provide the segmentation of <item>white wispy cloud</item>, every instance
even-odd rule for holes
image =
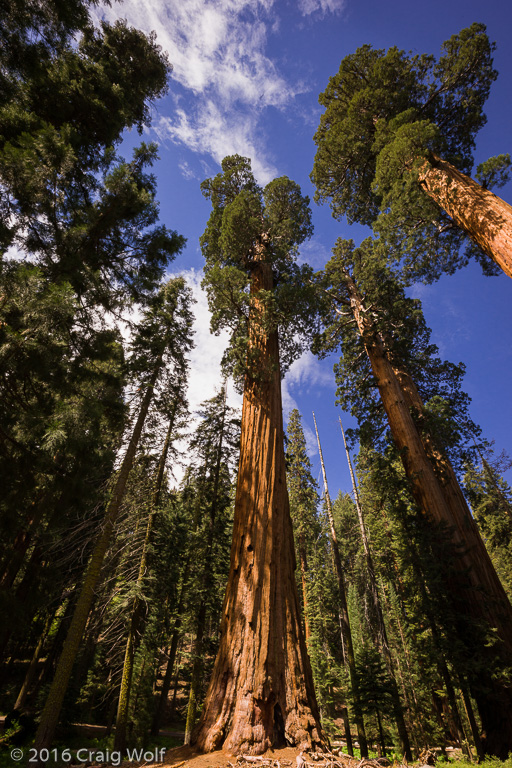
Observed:
[[[333,376],[328,364],[321,362],[308,350],[290,366],[282,385],[283,413],[287,422],[291,410],[298,407],[295,397],[300,394],[317,394],[320,387],[328,387],[332,391],[333,381]],[[315,455],[318,451],[316,438],[312,430],[308,425],[305,419],[303,419],[303,427],[309,456]]]
[[[323,268],[332,256],[332,250],[319,241],[318,239],[313,237],[312,239],[304,243],[300,247],[299,263],[308,263],[316,270]]]
[[[237,154],[252,158],[252,168],[256,178],[262,185],[267,183],[278,174],[273,164],[266,159],[266,153],[261,137],[254,136],[254,124],[246,112],[233,109],[226,111],[220,108],[213,100],[205,99],[200,105],[187,112],[183,109],[178,109],[173,117],[162,116],[154,129],[161,141],[169,140],[183,144],[194,151],[208,154],[219,164],[226,155]]]
[[[156,31],[158,43],[168,52],[173,68],[172,78],[185,90],[185,98],[177,92],[176,107],[172,115],[162,117],[156,127],[159,136],[211,155],[217,162],[229,153],[243,154],[253,158],[255,174],[262,184],[276,173],[272,163],[266,156],[261,142],[260,116],[267,107],[282,108],[304,89],[302,85],[289,83],[266,53],[267,39],[277,25],[274,0],[135,0],[125,0],[121,5],[115,3],[103,9],[102,14],[110,21],[121,18],[147,33]]]
[[[345,0],[300,0],[299,5],[300,11],[305,15],[310,15],[315,13],[319,13],[322,15],[329,13],[341,13],[345,6]]]
[[[222,384],[221,365],[222,356],[229,340],[229,334],[223,331],[217,336],[210,333],[210,312],[208,306],[206,292],[201,288],[202,272],[192,269],[180,273],[186,280],[191,289],[195,301],[194,308],[194,347],[190,354],[190,374],[188,392],[189,407],[192,413],[196,412],[202,402],[214,396]],[[230,386],[228,390],[228,404],[233,407],[241,407],[241,396]]]

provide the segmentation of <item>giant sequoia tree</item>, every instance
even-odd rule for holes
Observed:
[[[429,331],[425,325],[419,302],[406,297],[403,288],[386,265],[385,254],[369,239],[356,249],[352,242],[339,240],[326,270],[331,288],[338,304],[332,307],[332,323],[325,334],[334,347],[342,340],[343,355],[336,372],[342,406],[349,406],[360,421],[362,438],[367,439],[372,431],[375,438],[384,411],[416,503],[428,520],[444,529],[451,544],[451,571],[444,571],[444,578],[456,618],[455,630],[477,675],[473,673],[472,686],[486,735],[485,748],[490,753],[505,757],[512,746],[512,697],[506,670],[512,659],[512,608],[494,568],[461,490],[450,458],[460,463],[460,445],[464,431],[473,430],[460,389],[460,370],[437,359],[435,347],[429,343]],[[352,319],[340,320],[340,312]]]
[[[230,570],[222,615],[220,646],[195,741],[206,752],[220,747],[260,754],[272,745],[292,744],[304,748],[322,744],[322,739],[310,665],[302,629],[294,571],[296,566],[286,481],[280,380],[282,363],[288,363],[300,347],[300,341],[311,322],[309,268],[296,266],[293,256],[298,244],[312,234],[308,201],[295,183],[282,176],[262,189],[256,185],[248,159],[234,156],[223,159],[222,172],[202,184],[202,191],[214,207],[201,242],[206,261],[205,283],[213,316],[213,330],[228,326],[232,333],[226,363],[231,362],[237,374],[244,376],[241,448],[236,494]]]
[[[493,158],[477,168],[478,183],[468,177],[473,165],[472,154],[476,132],[487,122],[482,108],[497,74],[492,65],[492,50],[483,25],[476,23],[444,42],[442,56],[436,61],[432,55],[414,55],[392,48],[385,52],[366,45],[344,58],[337,73],[320,96],[320,103],[326,108],[314,139],[318,147],[312,177],[317,187],[317,201],[329,200],[334,216],[369,224],[379,216],[377,228],[394,246],[414,274],[433,280],[444,269],[451,271],[467,261],[458,252],[466,234],[471,239],[466,255],[475,255],[487,273],[499,272],[498,266],[512,277],[512,207],[488,190],[492,185],[501,186],[506,180],[510,159],[508,154]]]

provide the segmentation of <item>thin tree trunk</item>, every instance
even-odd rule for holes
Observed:
[[[168,453],[178,404],[175,399],[155,479],[153,492],[149,512],[136,585],[137,592],[133,603],[126,646],[117,712],[114,746],[114,750],[124,753],[126,749],[126,733],[128,720],[135,651],[140,636],[142,604],[139,595],[142,588],[146,571],[149,545],[152,533],[155,511],[158,506]]]
[[[381,754],[378,756],[386,758],[387,755],[386,750],[384,733],[381,719],[380,714],[377,707],[375,710],[378,727],[380,747],[381,747]]]
[[[324,744],[313,686],[312,674],[302,629],[294,572],[296,567],[286,482],[277,330],[268,334],[260,326],[264,309],[257,295],[260,290],[271,291],[273,283],[271,263],[256,260],[253,264],[251,291],[253,298],[250,327],[251,352],[259,355],[257,379],[246,374],[242,415],[241,448],[237,484],[230,570],[222,614],[220,645],[205,703],[203,714],[194,735],[199,748],[208,752],[222,746],[231,751],[260,754],[273,745],[291,744],[305,750]]]
[[[441,158],[434,156],[431,162],[426,161],[419,171],[418,179],[422,188],[454,221],[462,229],[472,238],[489,257],[493,259],[508,276],[512,278],[512,206],[507,203]]]
[[[161,722],[164,714],[168,696],[172,681],[172,677],[177,650],[181,634],[181,615],[183,611],[186,589],[190,564],[190,557],[185,566],[185,572],[182,579],[182,583],[176,611],[176,619],[174,625],[169,655],[156,709],[154,715],[151,728],[151,736],[158,736],[161,726]]]
[[[362,507],[360,501],[357,486],[342,424],[339,419],[345,449],[354,493],[354,497],[365,555],[368,576],[370,584],[370,591],[378,629],[378,639],[382,654],[384,658],[389,678],[394,716],[397,726],[402,751],[406,761],[412,761],[412,754],[399,693],[382,610],[372,556],[368,540]]]
[[[348,713],[348,708],[344,705],[341,710],[341,717],[343,721],[344,727],[345,737],[347,749],[349,756],[353,757],[353,745],[351,732],[350,727],[350,723]]]
[[[197,616],[196,627],[196,635],[192,652],[193,664],[187,711],[184,742],[185,745],[190,745],[192,740],[192,733],[196,722],[197,702],[200,687],[203,668],[203,649],[204,627],[206,616],[206,603],[204,599],[201,602]]]
[[[55,616],[56,610],[53,610],[48,616],[40,636],[29,665],[22,685],[13,708],[15,710],[20,710],[24,707],[28,694],[36,676],[39,663],[42,653],[45,641]]]
[[[479,762],[483,761],[485,759],[485,755],[479,729],[476,720],[469,692],[467,686],[463,683],[461,683],[461,690],[464,707],[467,716]]]
[[[415,747],[418,754],[422,748],[427,747],[427,740],[423,724],[423,713],[418,701],[413,681],[413,676],[410,655],[407,644],[398,609],[395,613],[395,619],[401,644],[407,670],[407,677],[410,693],[412,699],[414,712],[411,716],[411,722],[414,726],[413,734],[415,739]],[[384,601],[388,615],[391,616],[393,612],[391,604],[388,598],[383,584],[381,584]],[[397,654],[397,665],[401,679],[405,697],[406,691],[406,687],[404,677],[401,671],[399,661],[399,654]]]
[[[322,471],[325,493],[325,498],[331,534],[331,539],[338,585],[338,589],[341,611],[340,611],[342,630],[346,652],[347,665],[349,670],[353,702],[354,718],[356,725],[360,750],[363,758],[368,758],[368,748],[360,699],[359,688],[348,608],[342,563],[334,523],[331,501],[328,489],[326,473],[315,415],[313,414]]]
[[[162,356],[156,364],[140,407],[140,411],[121,466],[113,492],[106,510],[102,531],[97,541],[90,560],[71,623],[41,717],[34,744],[37,750],[49,747],[53,738],[73,667],[75,661],[94,597],[94,592],[99,581],[102,564],[108,548],[124,495],[127,482],[142,431],[149,409],[153,395],[153,390],[162,366]]]

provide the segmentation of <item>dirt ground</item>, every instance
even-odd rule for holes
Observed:
[[[172,766],[176,768],[231,768],[231,766],[237,766],[237,756],[223,750],[216,751],[212,753],[208,754],[199,753],[192,748],[183,746],[168,750],[165,757],[164,765]],[[286,761],[295,768],[296,766],[296,757],[299,753],[294,748],[286,748],[267,752],[262,757],[273,761],[277,759],[283,767],[288,764]],[[255,767],[263,764],[263,760],[258,760],[253,763]]]
[[[200,753],[190,747],[181,746],[168,750],[161,766],[173,766],[173,768],[298,768],[301,764],[303,768],[323,768],[341,766],[345,768],[382,768],[389,761],[365,760],[359,760],[352,758],[345,754],[337,756],[304,755],[302,764],[297,759],[300,753],[294,748],[286,748],[270,750],[260,757],[242,756],[237,756],[221,750],[208,754]]]

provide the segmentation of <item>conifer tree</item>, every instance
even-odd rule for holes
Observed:
[[[496,74],[492,61],[493,44],[488,41],[484,24],[475,23],[444,43],[441,57],[408,54],[394,47],[385,52],[365,45],[342,60],[339,71],[331,80],[319,99],[325,110],[315,137],[318,148],[312,177],[317,188],[316,199],[323,202],[329,199],[334,217],[347,216],[348,220],[368,224],[375,222],[375,227],[395,250],[389,255],[403,260],[411,278],[436,279],[443,270],[453,271],[474,255],[487,273],[497,274],[502,270],[512,277],[512,207],[489,191],[492,186],[501,186],[508,180],[509,154],[492,158],[476,168],[478,183],[469,177],[473,163],[472,153],[476,134],[486,121],[483,107]],[[466,256],[460,256],[459,249],[466,235],[470,238]]]
[[[204,282],[212,311],[212,329],[231,328],[231,343],[227,357],[238,376],[244,376],[240,458],[236,494],[230,570],[222,614],[220,646],[195,739],[199,747],[207,752],[219,747],[261,754],[272,745],[292,744],[305,749],[323,744],[310,666],[302,630],[294,572],[295,557],[286,483],[280,378],[281,372],[299,351],[301,338],[307,337],[314,313],[308,267],[298,267],[293,258],[299,244],[311,234],[309,203],[296,184],[285,177],[273,180],[263,190],[256,184],[247,159],[234,155],[223,160],[221,173],[201,185],[204,195],[211,200],[213,210],[201,242],[206,261]]]
[[[126,451],[107,505],[101,532],[97,540],[85,574],[80,593],[51,687],[41,716],[35,743],[38,749],[48,746],[51,742],[60,714],[62,704],[93,600],[94,592],[99,580],[102,564],[117,520],[137,448],[153,397],[155,388],[165,366],[179,367],[184,365],[184,357],[191,344],[191,329],[190,296],[181,277],[168,282],[155,297],[139,327],[132,344],[133,353],[132,370],[139,378],[142,395],[136,420],[130,435]]]
[[[378,434],[378,424],[382,430],[382,410],[376,395],[378,391],[395,444],[398,450],[416,502],[426,517],[447,530],[452,546],[451,573],[444,578],[451,584],[454,608],[460,617],[459,636],[480,672],[471,682],[486,735],[485,749],[492,754],[505,755],[510,748],[512,703],[504,672],[512,655],[512,608],[491,562],[458,483],[450,458],[461,462],[460,446],[463,432],[475,430],[464,410],[465,403],[459,394],[455,368],[436,360],[418,302],[405,297],[404,289],[386,266],[385,255],[368,239],[357,249],[349,241],[338,241],[334,257],[326,268],[338,305],[332,308],[332,323],[325,333],[335,345],[343,338],[343,355],[337,370],[340,402],[350,407],[361,421],[361,435]],[[478,659],[484,657],[493,672],[482,672]],[[491,633],[497,637],[491,648],[485,639]],[[349,320],[339,321],[341,305]],[[452,418],[457,410],[461,424]],[[360,386],[354,388],[355,378]]]
[[[154,481],[148,510],[146,528],[135,589],[135,594],[131,608],[117,711],[114,749],[124,752],[126,748],[126,733],[128,721],[135,653],[143,631],[143,624],[147,622],[147,611],[143,621],[144,604],[141,593],[147,576],[148,561],[153,533],[155,515],[158,507],[163,485],[165,469],[171,443],[171,439],[178,419],[178,414],[185,404],[183,397],[183,391],[186,385],[186,365],[184,360],[176,378],[174,398],[170,410],[168,426]]]
[[[480,468],[470,463],[464,476],[464,490],[475,518],[481,531],[490,556],[510,599],[512,598],[512,490],[500,473],[500,461],[494,462],[495,466],[482,455]],[[505,466],[509,465],[508,461]]]
[[[310,624],[308,592],[307,586],[308,576],[308,544],[316,537],[319,527],[317,516],[317,510],[319,499],[317,488],[317,484],[312,475],[311,463],[306,448],[306,444],[299,411],[294,408],[290,413],[288,422],[286,458],[287,466],[287,484],[290,503],[290,510],[293,524],[296,550],[299,556],[299,561],[306,644],[308,643],[310,632]]]
[[[340,616],[341,638],[350,679],[351,693],[353,702],[354,718],[356,725],[361,755],[364,759],[368,757],[368,746],[359,690],[359,678],[356,666],[356,660],[348,607],[347,592],[344,573],[334,520],[331,501],[328,489],[326,473],[316,420],[313,414],[324,483],[324,494],[329,525],[334,565],[338,586],[338,596],[340,608]]]
[[[366,570],[374,617],[375,634],[376,644],[381,651],[389,679],[387,684],[387,688],[393,708],[404,758],[408,761],[412,760],[412,755],[394,670],[394,666],[389,645],[374,566],[373,556],[369,544],[363,512],[343,427],[340,419],[340,425],[352,482],[355,503],[365,558]],[[379,719],[379,733],[382,739],[382,727]]]
[[[200,464],[196,506],[198,517],[198,529],[199,539],[194,549],[194,556],[198,564],[196,579],[197,604],[193,606],[193,631],[195,636],[192,651],[192,671],[187,712],[184,744],[190,744],[195,724],[204,672],[207,620],[217,622],[221,606],[217,604],[217,586],[220,575],[227,575],[226,555],[232,527],[226,524],[226,513],[231,512],[231,472],[237,459],[239,444],[239,426],[232,409],[227,406],[227,381],[216,396],[202,405],[201,412],[202,420],[190,444],[190,448],[195,453]]]
[[[62,575],[42,553],[76,526],[95,521],[93,512],[102,498],[103,486],[111,474],[126,415],[122,395],[124,367],[121,335],[104,323],[104,310],[117,312],[132,301],[144,302],[151,296],[167,265],[185,241],[159,224],[155,179],[148,171],[156,156],[155,146],[142,145],[126,163],[114,152],[126,127],[142,128],[150,122],[152,100],[166,91],[170,65],[153,39],[123,23],[94,27],[88,14],[89,2],[30,1],[5,4],[0,11],[2,40],[0,86],[0,281],[2,287],[0,381],[3,432],[0,447],[0,469],[4,478],[2,538],[6,545],[2,576],[6,606],[17,606],[10,647],[29,628],[31,616],[39,612],[43,584],[48,605],[61,594]],[[31,600],[13,599],[15,579],[23,581]],[[74,542],[85,554],[88,544]]]

